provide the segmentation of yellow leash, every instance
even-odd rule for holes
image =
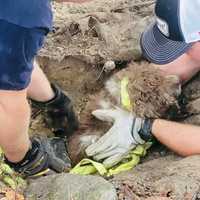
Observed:
[[[84,159],[77,164],[77,165],[69,172],[73,174],[86,175],[98,173],[99,175],[106,176],[111,176],[125,171],[130,170],[136,166],[140,161],[140,158],[145,156],[148,149],[151,147],[152,143],[148,142],[150,143],[146,143],[143,145],[138,145],[135,149],[130,151],[129,153],[120,163],[113,167],[108,169],[101,163],[94,161],[90,159]],[[129,81],[127,77],[124,77],[121,81],[121,102],[124,108],[130,111],[132,111],[133,106],[131,103],[127,89],[128,84],[128,80]]]
[[[139,162],[141,157],[145,156],[147,151],[147,149],[149,149],[151,145],[151,143],[147,143],[143,145],[138,145],[134,150],[130,151],[130,153],[117,165],[109,169],[105,169],[107,168],[101,163],[94,161],[90,159],[84,159],[77,164],[70,172],[72,174],[86,175],[95,174],[97,173],[102,176],[110,176],[121,173],[122,172],[130,170],[136,166]]]
[[[122,106],[126,109],[130,111],[132,111],[133,107],[133,105],[131,103],[128,92],[127,88],[128,84],[129,81],[127,77],[124,77],[121,81],[121,100]]]

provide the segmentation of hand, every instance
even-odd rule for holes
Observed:
[[[141,118],[136,118],[133,114],[118,108],[114,109],[106,110],[98,110],[91,112],[95,117],[103,121],[112,122],[114,123],[111,129],[95,143],[89,146],[86,150],[86,155],[93,157],[94,160],[99,161],[103,160],[103,164],[108,168],[113,166],[120,162],[129,152],[131,149],[135,148],[137,144],[143,144],[144,142],[139,135],[138,132],[141,128],[143,121]]]
[[[59,137],[67,137],[79,128],[78,127],[79,123],[76,115],[74,111],[73,105],[70,99],[57,85],[51,84],[51,86],[55,94],[55,96],[52,100],[45,102],[41,102],[31,99],[32,105],[37,108],[41,110],[43,115],[44,115],[45,121],[48,127],[51,128],[52,132],[54,132],[55,135]]]

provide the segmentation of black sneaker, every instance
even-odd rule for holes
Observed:
[[[25,157],[21,162],[17,163],[12,163],[6,159],[5,160],[6,163],[17,172],[24,177],[35,178],[41,176],[48,175],[56,172],[59,173],[64,172],[68,172],[71,167],[71,162],[68,156],[66,146],[65,140],[61,138],[53,138],[49,139],[49,138],[34,137],[32,140],[32,147],[28,152]]]

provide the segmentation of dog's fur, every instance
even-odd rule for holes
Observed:
[[[161,71],[161,70],[157,68],[150,64],[142,63],[139,65],[134,63],[130,63],[128,67],[118,72],[109,79],[105,84],[105,86],[98,94],[91,96],[90,100],[84,112],[81,116],[81,126],[79,130],[72,136],[69,142],[69,152],[73,163],[76,163],[85,156],[83,153],[85,148],[90,144],[95,141],[108,130],[111,126],[111,124],[100,122],[90,115],[92,111],[98,109],[106,109],[113,108],[116,106],[120,107],[124,109],[121,104],[121,93],[120,84],[123,77],[127,77],[129,81],[127,89],[129,94],[130,100],[133,106],[133,111],[138,117],[159,118],[168,118],[168,111],[172,108],[178,108],[178,104],[177,99],[180,94],[180,87],[179,80],[177,76],[164,76]],[[147,65],[144,68],[143,65]]]

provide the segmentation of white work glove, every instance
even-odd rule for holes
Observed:
[[[86,150],[86,154],[92,158],[97,161],[103,161],[103,164],[108,168],[112,167],[121,161],[129,152],[131,150],[135,148],[137,144],[143,144],[144,142],[139,135],[138,132],[140,130],[143,120],[144,119],[133,117],[135,116],[131,113],[118,108],[114,109],[110,109],[106,110],[102,109],[98,110],[92,112],[93,115],[100,120],[109,122],[113,122],[113,125],[111,129],[95,143],[89,146]]]

